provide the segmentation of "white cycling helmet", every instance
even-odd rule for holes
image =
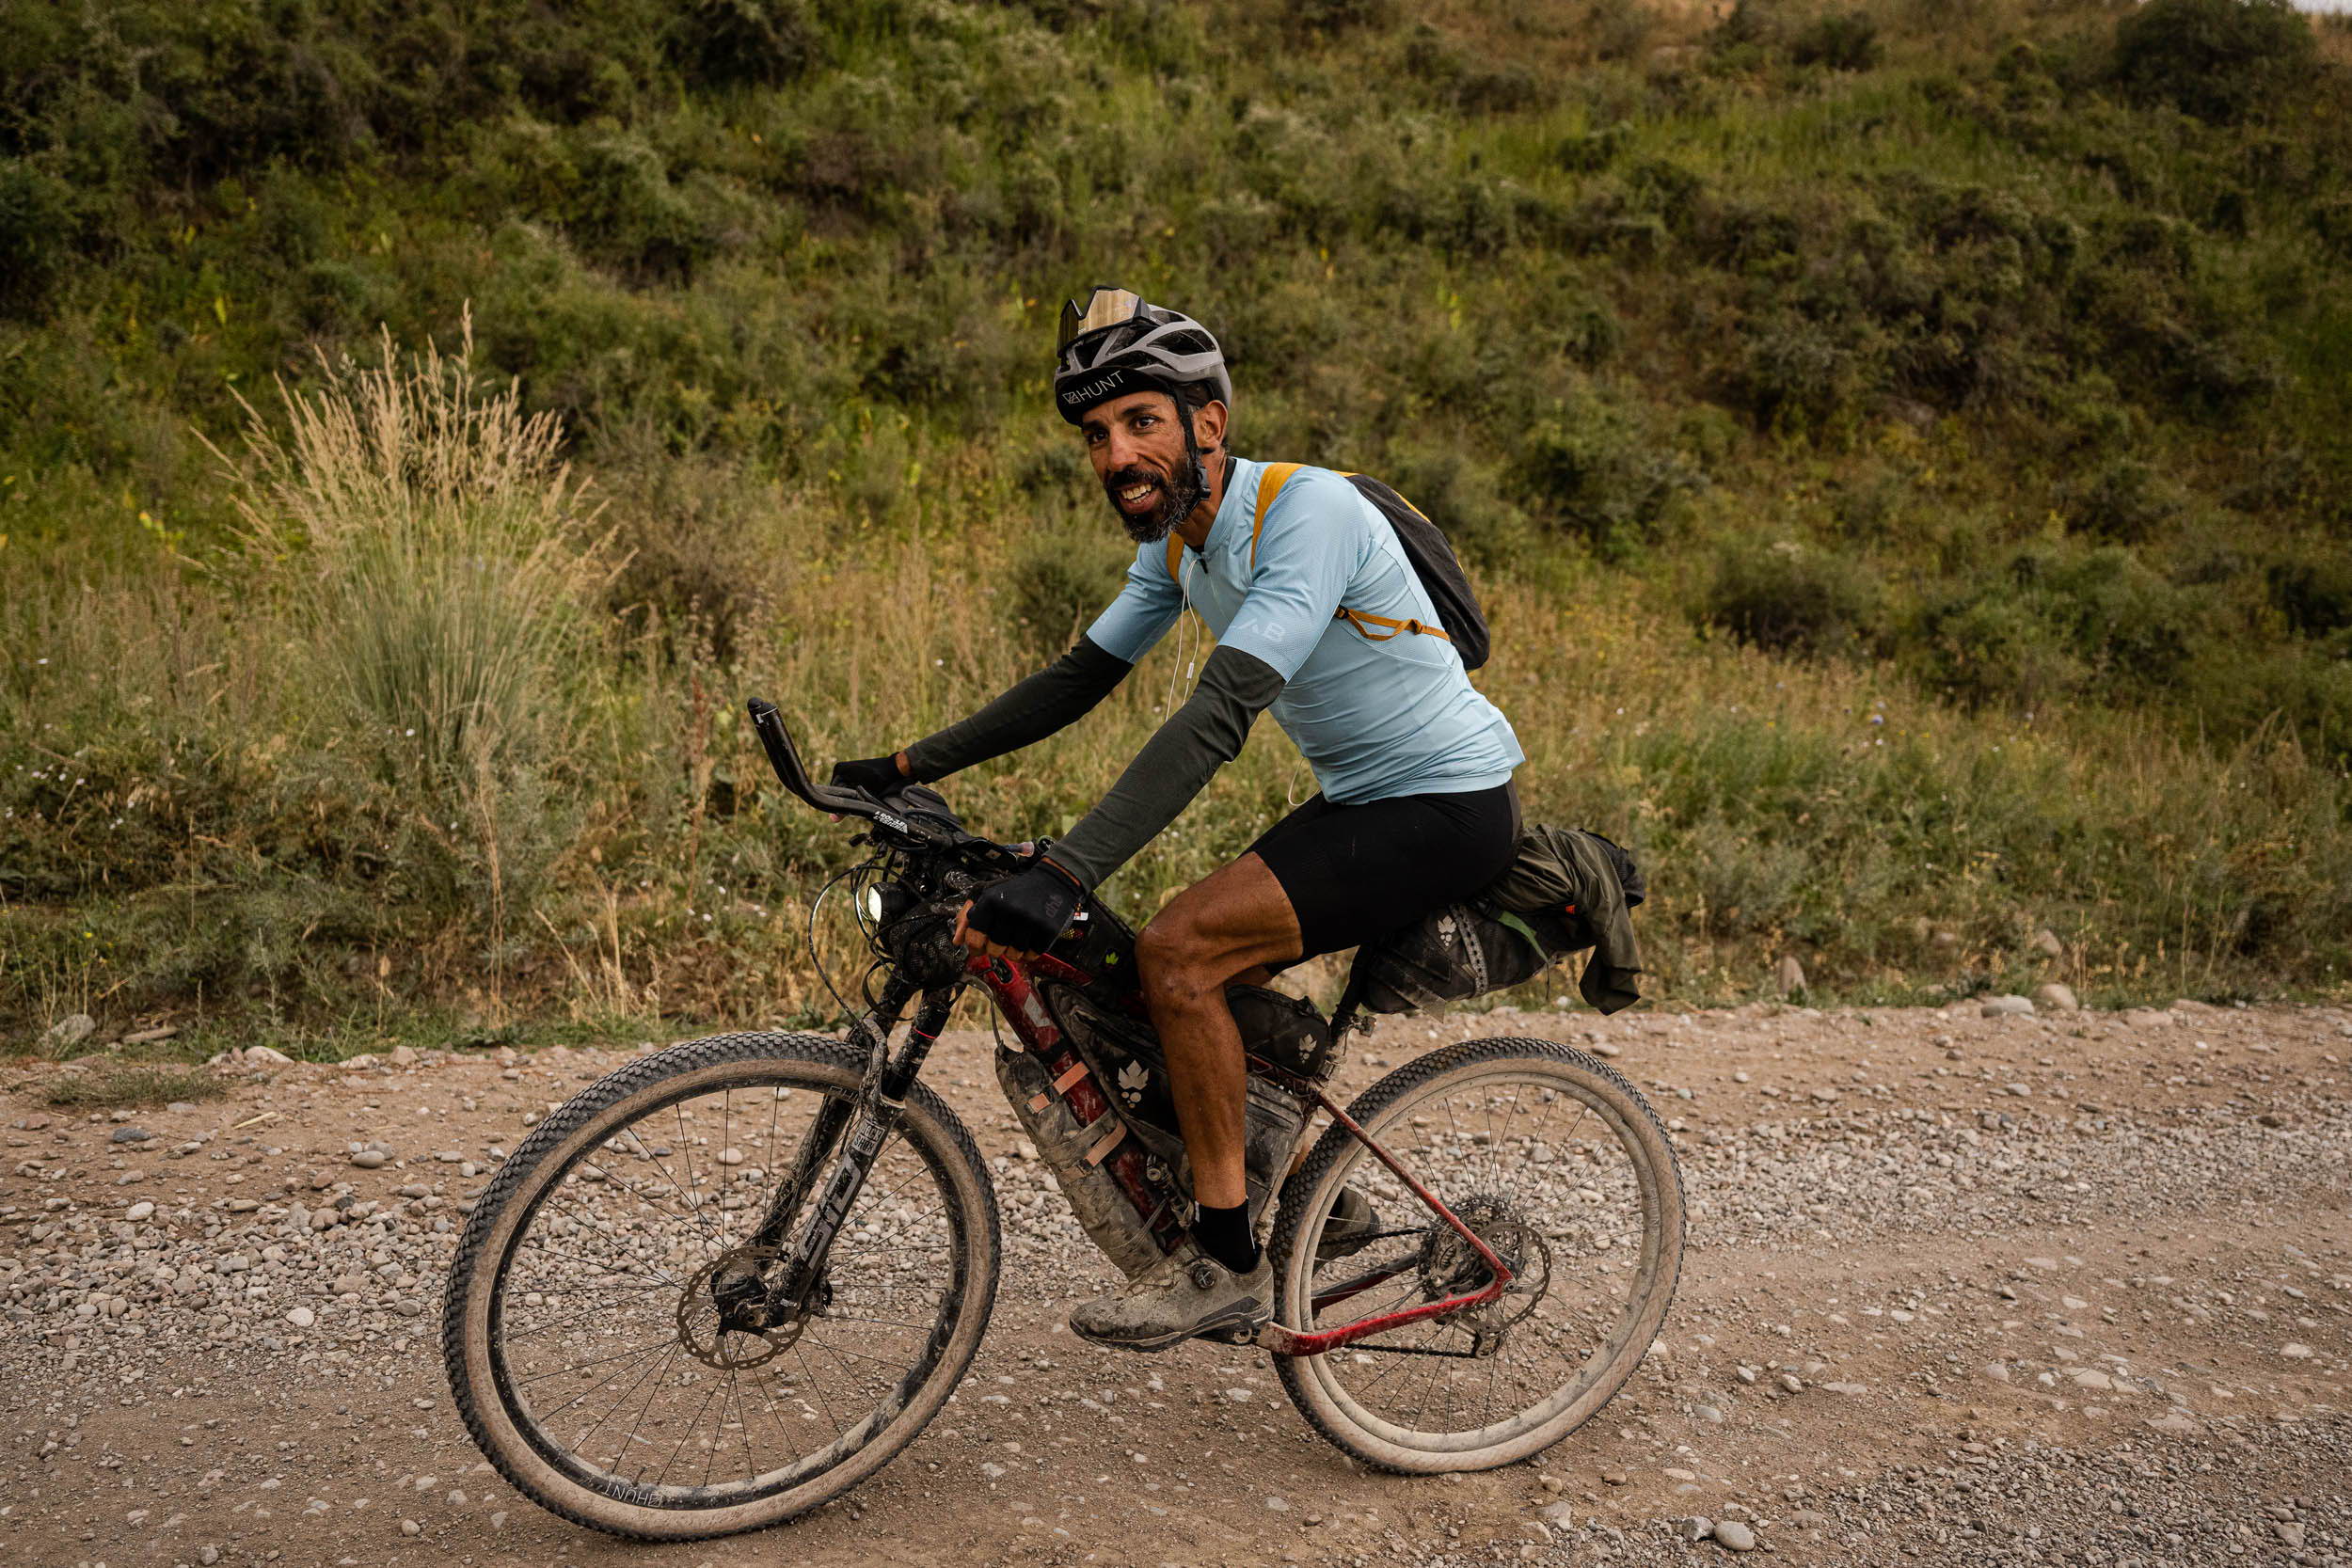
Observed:
[[[1054,384],[1057,410],[1064,421],[1077,425],[1086,409],[1108,399],[1147,388],[1167,391],[1183,404],[1184,388],[1194,389],[1198,402],[1217,401],[1232,405],[1232,387],[1221,350],[1213,335],[1188,316],[1145,302],[1134,291],[1098,286],[1084,298],[1066,301],[1061,314]]]

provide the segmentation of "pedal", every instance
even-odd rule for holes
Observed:
[[[1260,1326],[1243,1323],[1234,1323],[1204,1332],[1196,1338],[1243,1347],[1251,1347],[1257,1343],[1260,1332]]]

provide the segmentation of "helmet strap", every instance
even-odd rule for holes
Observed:
[[[1210,490],[1204,454],[1198,442],[1194,419],[1195,410],[1180,389],[1174,394],[1184,433],[1188,471],[1185,480],[1185,489],[1178,496],[1182,505],[1176,513],[1176,521],[1180,523],[1190,516],[1192,511],[1205,499]]]

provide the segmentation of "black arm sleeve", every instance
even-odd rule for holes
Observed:
[[[1057,662],[1023,680],[973,715],[906,748],[912,778],[929,783],[1049,736],[1089,712],[1130,673],[1132,666],[1082,636]]]
[[[1280,694],[1285,678],[1254,656],[1234,648],[1219,647],[1210,655],[1194,693],[1152,736],[1104,800],[1051,848],[1050,858],[1091,888],[1101,883],[1168,825],[1208,782],[1218,768],[1237,755],[1256,717]]]

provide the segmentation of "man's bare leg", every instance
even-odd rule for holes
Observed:
[[[1246,1076],[1242,1041],[1223,993],[1235,980],[1270,978],[1263,966],[1296,958],[1302,948],[1297,920],[1284,890],[1258,855],[1247,854],[1178,895],[1150,923],[1137,941],[1137,961],[1147,1006],[1167,1055],[1171,1089],[1193,1170],[1194,1197],[1203,1206],[1229,1208],[1247,1202],[1244,1124]]]

